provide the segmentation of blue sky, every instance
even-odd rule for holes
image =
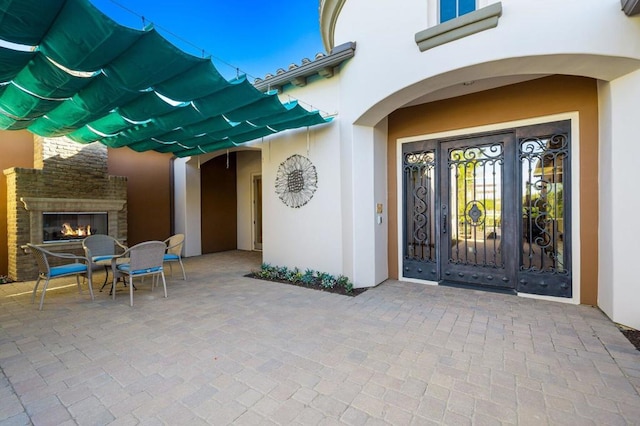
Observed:
[[[179,0],[89,0],[101,11],[122,25],[142,29],[142,15],[146,23],[153,22],[162,35],[175,45],[191,54],[200,55],[202,49],[213,58],[214,63],[220,72],[228,78],[235,76],[235,70],[220,60],[239,68],[249,75],[251,82],[255,77],[264,78],[266,73],[274,74],[278,68],[287,69],[290,63],[300,64],[303,57],[313,59],[317,52],[324,52],[319,29],[318,0]],[[169,32],[185,40],[188,44],[174,37]]]

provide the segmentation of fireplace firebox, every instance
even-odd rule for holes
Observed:
[[[102,234],[108,234],[108,212],[42,212],[42,219],[43,243],[54,242],[71,241],[84,239],[87,235]]]

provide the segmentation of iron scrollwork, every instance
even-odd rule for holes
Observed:
[[[524,192],[522,206],[523,230],[523,240],[520,270],[524,271],[565,275],[569,273],[565,257],[564,226],[566,222],[565,197],[566,165],[569,153],[569,139],[567,134],[556,134],[546,137],[523,138],[519,144]]]
[[[433,151],[423,151],[419,152],[404,153],[403,165],[405,184],[405,196],[408,204],[407,213],[411,217],[407,217],[405,235],[405,258],[419,260],[435,260],[435,254],[432,243],[431,220],[431,205],[433,194],[433,178],[435,167],[435,155]]]
[[[449,193],[450,214],[455,216],[456,220],[451,222],[452,227],[451,244],[448,260],[450,264],[479,266],[492,268],[503,267],[500,245],[502,206],[501,202],[503,185],[504,147],[503,142],[494,142],[489,144],[455,148],[450,150],[448,156],[448,167],[450,172]]]

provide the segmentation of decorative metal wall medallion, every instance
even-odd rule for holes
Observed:
[[[303,156],[295,154],[291,156],[281,163],[276,174],[275,187],[276,193],[283,203],[292,208],[298,208],[303,206],[310,201],[317,188],[317,174],[316,169],[309,159]]]

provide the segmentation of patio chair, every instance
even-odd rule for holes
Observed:
[[[83,239],[82,244],[86,257],[90,260],[92,269],[104,267],[105,271],[105,279],[100,289],[101,292],[108,281],[108,272],[110,268],[111,258],[122,253],[127,250],[127,246],[121,243],[116,239],[108,235],[96,234],[87,237]]]
[[[111,264],[113,274],[112,293],[113,300],[115,297],[115,286],[118,278],[123,278],[128,277],[130,294],[130,306],[133,306],[133,279],[139,277],[152,276],[151,288],[152,292],[156,279],[161,278],[163,283],[164,293],[164,297],[167,297],[166,283],[163,268],[163,259],[166,248],[165,242],[159,241],[148,241],[133,246],[129,248],[121,255],[112,257]]]
[[[178,262],[182,270],[183,278],[186,282],[186,275],[183,263],[181,257],[182,249],[184,242],[184,234],[176,234],[165,240],[164,242],[167,246],[166,252],[164,256],[164,262],[168,263],[170,268],[170,273],[172,276],[172,262]]]
[[[92,272],[89,261],[86,257],[78,256],[68,253],[51,252],[43,248],[29,243],[27,246],[34,257],[38,266],[38,277],[33,290],[32,297],[32,303],[34,303],[37,290],[41,280],[45,280],[40,300],[39,310],[42,310],[44,300],[47,288],[50,280],[56,278],[75,275],[78,287],[79,293],[82,294],[80,279],[80,275],[86,275],[91,299],[94,300],[94,296],[92,286]],[[49,258],[58,258],[73,261],[59,266],[50,266]]]

